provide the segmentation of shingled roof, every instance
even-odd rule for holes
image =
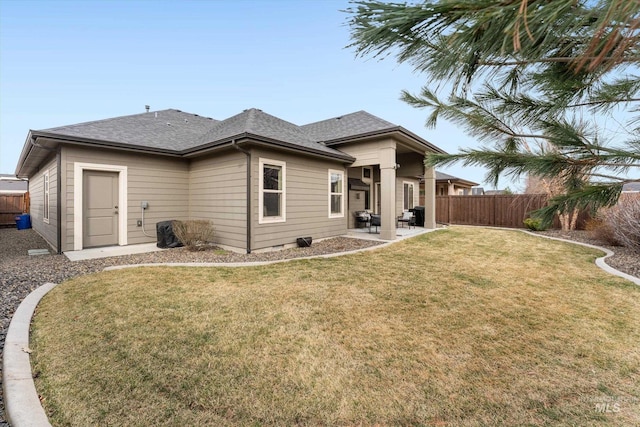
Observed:
[[[393,130],[399,128],[398,126],[364,111],[360,111],[301,126],[301,129],[313,140],[319,142],[328,142],[334,140],[386,130]]]
[[[425,140],[403,128],[364,111],[357,112],[301,126],[283,120],[254,108],[221,121],[174,109],[130,115],[29,132],[16,172],[25,175],[25,170],[36,167],[46,156],[46,150],[51,149],[57,141],[64,140],[93,145],[139,150],[176,156],[195,155],[200,151],[228,144],[237,139],[247,138],[256,142],[348,162],[355,161],[353,157],[332,146],[358,138],[396,132],[418,144],[438,152],[443,151]],[[27,141],[42,138],[41,142],[50,146],[33,146]]]
[[[163,110],[82,123],[78,124],[47,129],[40,132],[79,138],[97,140],[131,146],[143,147],[178,152],[192,148],[200,143],[200,138],[217,123],[217,120],[173,109]]]
[[[285,143],[293,147],[326,154],[347,160],[352,158],[337,150],[327,147],[312,140],[299,126],[263,112],[262,110],[252,108],[246,110],[239,114],[219,122],[200,139],[200,145],[222,143],[230,139],[245,136],[249,136],[260,139],[264,138],[275,141]]]

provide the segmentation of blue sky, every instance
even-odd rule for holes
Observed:
[[[154,110],[173,108],[222,120],[252,106],[299,125],[361,110],[365,110],[410,130],[449,152],[478,144],[459,129],[442,121],[435,130],[423,127],[427,112],[413,109],[398,99],[402,88],[416,93],[426,81],[426,76],[414,74],[409,67],[397,65],[394,61],[356,58],[353,49],[345,48],[349,43],[348,15],[340,11],[349,7],[348,1],[248,1],[60,1],[0,0],[0,173],[13,173],[29,129],[41,129],[143,112],[146,103]],[[485,172],[480,169],[452,167],[441,171],[481,183]]]

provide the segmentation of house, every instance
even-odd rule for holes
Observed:
[[[484,190],[481,188],[471,188],[479,184],[450,175],[437,171],[435,173],[435,195],[439,196],[448,195],[480,195],[484,194]],[[420,205],[424,205],[425,195],[424,177],[419,175],[420,184],[420,188],[419,201]]]
[[[0,194],[23,194],[27,192],[28,186],[27,181],[20,179],[13,175],[5,174],[0,174]]]
[[[436,195],[472,195],[473,193],[472,187],[480,185],[477,183],[473,182],[444,173],[436,171]]]
[[[625,193],[640,193],[640,182],[628,182],[623,185],[622,192]]]
[[[300,126],[252,108],[221,121],[173,109],[144,113],[29,132],[16,169],[16,176],[29,179],[33,228],[58,252],[75,251],[93,247],[156,242],[155,227],[157,222],[172,219],[211,219],[216,229],[216,245],[246,253],[290,246],[302,235],[316,239],[344,235],[353,224],[355,211],[365,207],[381,215],[380,237],[389,241],[395,238],[396,216],[418,203],[418,175],[425,174],[428,190],[424,227],[435,228],[435,175],[433,169],[423,167],[425,153],[443,151],[410,131],[363,111]]]

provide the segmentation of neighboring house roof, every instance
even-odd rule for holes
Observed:
[[[420,150],[425,149],[443,153],[441,149],[403,128],[363,111],[358,112],[302,126],[296,125],[263,112],[258,109],[253,108],[221,121],[174,109],[150,112],[40,130],[30,130],[15,173],[21,176],[29,176],[60,142],[67,142],[140,151],[177,156],[194,156],[203,151],[231,145],[237,140],[245,138],[260,143],[351,163],[355,158],[330,146],[370,136],[393,134]]]
[[[436,172],[436,182],[440,181],[443,182],[447,182],[451,181],[453,183],[469,186],[470,187],[480,185],[477,183],[460,178],[444,173],[437,171]]]
[[[640,182],[631,182],[623,185],[623,187],[622,191],[625,192],[640,192]]]
[[[19,179],[14,175],[0,174],[0,193],[6,194],[10,193],[14,193],[19,194],[27,192],[28,188],[28,182],[24,180]]]

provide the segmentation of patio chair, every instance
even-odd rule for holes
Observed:
[[[371,227],[375,226],[376,227],[376,231],[374,232],[378,233],[378,227],[381,226],[381,216],[379,215],[373,214],[372,213],[371,218],[369,225],[369,233],[371,233]]]
[[[369,224],[371,215],[368,212],[364,211],[356,211],[355,213],[354,211],[356,225],[356,229],[362,226],[363,228],[368,226]]]
[[[416,226],[414,213],[409,211],[405,211],[402,216],[397,217],[397,222],[402,224],[402,227],[404,227],[404,223],[407,223],[409,228],[413,225],[415,229],[415,225]]]

